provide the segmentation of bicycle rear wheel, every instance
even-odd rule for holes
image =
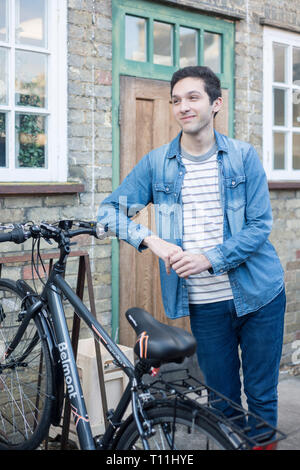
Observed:
[[[151,450],[231,450],[236,448],[227,434],[222,431],[217,422],[201,414],[201,410],[195,414],[195,408],[189,403],[172,405],[171,401],[166,401],[165,404],[159,406],[155,401],[146,412],[146,416],[150,420],[155,434],[147,440]],[[134,418],[131,416],[120,431],[120,436],[116,445],[116,450],[143,450],[143,447]]]
[[[22,316],[22,299],[23,295],[17,287],[15,281],[0,279],[0,449],[28,450],[37,448],[44,438],[48,430],[51,418],[53,379],[49,351],[44,337],[40,320],[37,314],[30,322],[21,340],[14,351],[6,359],[5,352],[15,335],[20,325],[20,313]]]

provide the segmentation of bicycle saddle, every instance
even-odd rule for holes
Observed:
[[[183,361],[185,357],[192,356],[196,349],[196,342],[194,337],[188,332],[180,328],[164,324],[158,321],[146,311],[140,308],[129,308],[125,314],[127,319],[137,334],[137,340],[133,350],[139,358],[161,363],[175,362],[179,363]]]

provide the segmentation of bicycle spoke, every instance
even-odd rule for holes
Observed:
[[[11,415],[13,419],[11,420],[7,418],[7,422],[12,425],[14,431],[18,430],[18,432],[22,434],[23,437],[25,437],[27,433],[23,433],[20,426],[16,426],[15,414],[15,410],[19,412],[18,416],[21,416],[25,425],[24,427],[25,431],[27,426],[30,428],[28,421],[24,412],[23,401],[23,393],[24,392],[20,391],[21,401],[21,405],[20,407],[17,401],[14,397],[13,392],[10,391],[8,385],[4,384],[6,390],[8,394],[11,399],[10,403],[11,411],[10,415]],[[2,416],[4,416],[5,415],[1,412]]]

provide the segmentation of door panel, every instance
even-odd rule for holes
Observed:
[[[168,82],[162,81],[121,76],[120,81],[120,181],[122,181],[132,168],[138,163],[139,159],[152,149],[169,142],[178,134],[179,128],[173,117],[170,96],[170,87]],[[131,347],[135,338],[135,334],[125,318],[125,311],[132,306],[144,308],[157,319],[162,322],[190,330],[188,317],[176,320],[169,320],[164,313],[161,297],[158,260],[148,249],[141,253],[121,239],[119,264],[120,274],[120,316],[119,320],[120,328],[120,343]],[[135,218],[137,222],[147,226],[155,233],[154,207],[150,204],[147,208],[143,209]],[[228,121],[226,107],[217,116],[218,123],[224,133],[226,133]]]

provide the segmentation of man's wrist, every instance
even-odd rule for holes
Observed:
[[[212,268],[212,266],[210,260],[204,255],[206,254],[201,254],[202,262],[205,268],[205,269],[209,270],[208,269]]]
[[[150,236],[146,236],[143,240],[142,244],[147,247],[149,247],[150,246],[152,241],[155,240],[159,239],[160,238],[155,235],[148,235]]]

